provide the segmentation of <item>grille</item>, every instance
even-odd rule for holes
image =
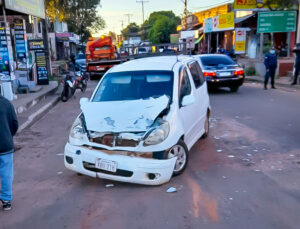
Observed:
[[[134,147],[138,146],[139,142],[134,140],[123,139],[118,137],[115,135],[104,135],[103,137],[91,138],[90,141],[96,143],[104,145],[111,147]]]

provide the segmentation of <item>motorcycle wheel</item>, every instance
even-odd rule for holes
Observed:
[[[67,102],[70,97],[70,93],[71,95],[70,91],[70,87],[69,86],[65,86],[62,92],[61,97],[62,102]]]

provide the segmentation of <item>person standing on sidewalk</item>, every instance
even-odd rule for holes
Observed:
[[[13,173],[13,154],[14,148],[13,137],[16,133],[18,129],[18,122],[16,114],[13,106],[7,99],[0,95],[0,177],[1,183],[0,196],[0,200],[3,206],[3,210],[11,210],[12,193]]]
[[[300,72],[300,43],[297,43],[294,48],[293,51],[296,55],[294,67],[294,74],[293,81],[291,85],[296,85],[297,83],[298,76]]]
[[[267,90],[267,86],[270,76],[271,78],[271,87],[272,89],[276,89],[275,86],[275,76],[277,65],[277,56],[274,47],[271,47],[268,54],[266,54],[264,62],[266,68],[266,72],[264,84],[264,89]]]

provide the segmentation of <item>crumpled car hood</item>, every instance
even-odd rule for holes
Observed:
[[[84,115],[86,123],[87,128],[89,131],[93,131],[105,133],[110,132],[116,133],[125,132],[143,132],[148,130],[153,123],[157,117],[163,110],[167,108],[169,101],[169,97],[164,95],[158,98],[150,98],[146,100],[115,101],[103,102],[88,102],[80,106]]]

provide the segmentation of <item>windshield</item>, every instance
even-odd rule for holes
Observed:
[[[224,56],[207,56],[203,57],[200,57],[201,60],[204,66],[212,66],[229,65],[236,65],[236,64],[230,57]]]
[[[93,102],[113,101],[136,100],[143,99],[147,99],[151,97],[156,98],[166,94],[170,98],[172,98],[173,84],[173,72],[169,71],[139,71],[137,72],[129,72],[111,73],[105,76],[105,77],[98,88],[93,99]]]

